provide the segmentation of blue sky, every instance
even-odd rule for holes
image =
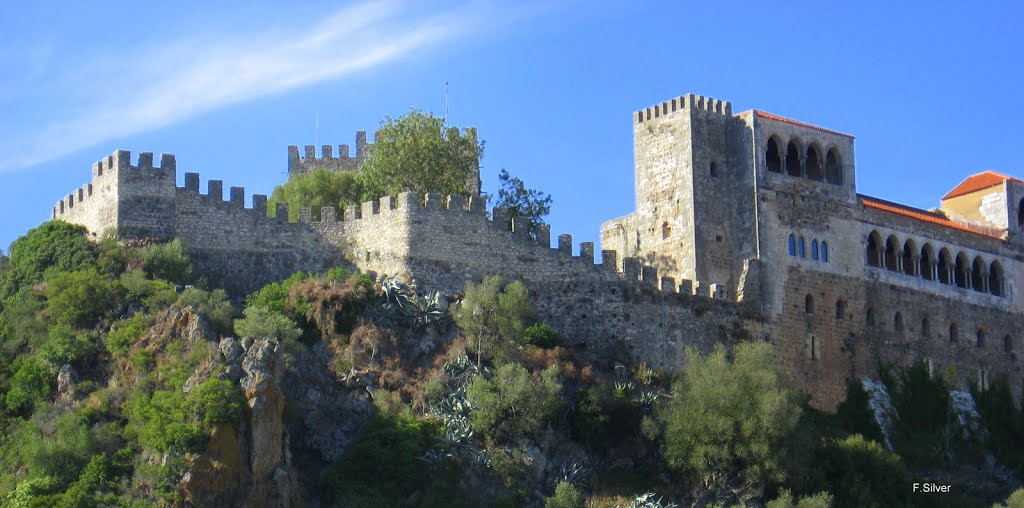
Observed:
[[[776,2],[406,2],[386,0],[350,3],[324,2],[282,7],[280,2],[39,2],[5,2],[0,8],[0,223],[0,249],[48,217],[54,202],[89,180],[91,164],[117,149],[177,154],[179,186],[187,170],[257,193],[268,193],[285,178],[288,144],[354,144],[355,130],[374,130],[385,115],[398,116],[413,108],[444,114],[444,82],[448,82],[450,122],[459,126],[476,126],[487,145],[482,167],[485,190],[495,192],[501,168],[553,195],[552,234],[570,232],[576,241],[598,241],[600,222],[633,211],[632,112],[687,92],[731,101],[735,112],[755,108],[855,135],[858,191],[925,208],[969,174],[990,168],[1024,178],[1024,54],[1023,8],[1019,2],[962,3]]]

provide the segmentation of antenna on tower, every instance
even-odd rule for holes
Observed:
[[[448,91],[448,83],[446,80],[444,91],[445,104],[445,108],[444,123],[450,123],[448,120],[449,114]]]
[[[317,111],[315,114],[315,146],[319,146],[319,114]]]

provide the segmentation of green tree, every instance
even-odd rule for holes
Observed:
[[[238,388],[231,381],[209,378],[189,392],[188,401],[192,415],[207,425],[213,425],[221,423],[237,423],[241,416],[244,404],[244,399]]]
[[[477,339],[478,366],[483,343],[500,339],[508,341],[520,340],[527,325],[532,318],[534,309],[526,287],[521,281],[515,281],[502,288],[502,280],[500,276],[485,277],[480,283],[467,282],[465,296],[459,307],[454,310],[454,318],[459,327]]]
[[[322,207],[334,207],[341,211],[345,206],[360,204],[364,190],[355,173],[347,171],[339,172],[318,168],[311,172],[291,176],[287,182],[275,188],[268,202],[271,215],[276,216],[276,203],[283,202],[289,204],[289,220],[293,222],[298,221],[299,209],[309,207],[314,219],[320,219]]]
[[[275,338],[283,342],[299,340],[303,331],[289,318],[284,314],[259,305],[254,307],[247,307],[244,311],[244,318],[234,321],[234,328],[238,336],[255,339],[269,337]]]
[[[1024,508],[1024,489],[1018,489],[1009,496],[1005,503],[995,503],[992,508]]]
[[[72,327],[91,328],[102,315],[109,313],[117,300],[117,295],[112,284],[94,270],[89,270],[59,273],[49,281],[47,289],[48,308],[50,316],[55,323],[62,323]]]
[[[474,427],[480,429],[498,441],[513,442],[525,436],[534,434],[542,430],[556,413],[562,402],[560,397],[562,389],[558,365],[552,365],[538,375],[531,375],[521,364],[509,363],[498,367],[492,379],[476,376],[467,391],[467,397],[472,406],[471,417]]]
[[[143,269],[148,277],[161,279],[180,284],[191,282],[193,269],[191,260],[178,239],[174,239],[169,243],[148,245],[142,252],[141,257]]]
[[[866,439],[858,434],[839,439],[826,439],[817,448],[809,474],[810,480],[807,486],[809,490],[826,490],[835,494],[836,503],[841,506],[854,506],[868,508],[901,507],[912,506],[912,491],[906,487],[912,482],[909,474],[898,455],[890,452],[876,441]]]
[[[96,342],[86,333],[74,333],[66,327],[57,325],[50,328],[48,340],[38,349],[39,358],[49,363],[54,370],[58,369],[66,363],[70,363],[80,365],[96,355]]]
[[[11,385],[6,397],[6,405],[8,410],[13,412],[22,411],[31,407],[47,398],[52,392],[56,379],[55,373],[37,360],[31,359],[21,364],[11,381]]]
[[[41,281],[59,272],[81,270],[95,266],[98,247],[87,239],[85,227],[58,221],[50,221],[30,230],[11,245],[10,256],[0,284],[0,297],[6,298],[16,293],[19,288]]]
[[[364,188],[364,196],[371,200],[383,195],[395,195],[403,191],[412,191],[417,193],[434,192],[442,194],[468,195],[470,182],[478,178],[479,161],[483,154],[483,145],[470,135],[459,135],[457,129],[447,126],[442,118],[413,109],[406,115],[396,119],[386,118],[376,136],[367,158],[359,167],[359,175]]]
[[[894,449],[911,465],[937,465],[951,462],[955,454],[955,449],[961,445],[956,431],[949,385],[942,376],[932,374],[924,361],[920,361],[909,367],[901,370],[895,378],[884,370],[881,376],[890,394],[894,410],[898,416],[893,423],[891,436]]]
[[[644,426],[649,436],[663,439],[665,458],[670,468],[693,475],[703,495],[711,495],[719,502],[745,502],[760,497],[768,482],[780,482],[786,478],[790,451],[801,413],[800,396],[785,376],[774,367],[770,344],[744,342],[736,346],[734,360],[730,362],[725,348],[720,345],[708,356],[702,357],[693,347],[686,350],[687,365],[681,377],[673,386],[673,398],[657,410],[654,418],[645,419]]]
[[[584,498],[577,488],[570,483],[562,481],[557,484],[553,496],[545,500],[545,508],[584,508]]]
[[[522,180],[511,176],[506,170],[502,169],[499,175],[500,187],[498,194],[498,200],[495,206],[509,209],[509,218],[520,217],[526,217],[530,220],[529,231],[531,235],[535,235],[537,226],[545,224],[544,217],[550,213],[552,199],[550,195],[534,189],[528,189]]]

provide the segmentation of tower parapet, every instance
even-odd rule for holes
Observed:
[[[288,147],[288,171],[289,177],[296,174],[307,173],[319,168],[327,169],[333,171],[353,171],[365,159],[371,145],[367,141],[366,131],[357,131],[356,136],[355,154],[350,156],[350,146],[346,144],[338,145],[338,155],[335,156],[332,145],[322,145],[320,158],[316,154],[316,147],[312,145],[305,145],[303,155],[301,158],[298,146],[294,145]]]

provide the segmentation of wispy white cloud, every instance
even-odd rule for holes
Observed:
[[[38,119],[17,125],[0,120],[0,129],[7,131],[0,138],[0,171],[30,167],[105,141],[163,127],[218,107],[358,73],[389,62],[426,47],[450,41],[509,13],[497,13],[491,4],[454,4],[442,9],[426,10],[394,0],[373,0],[340,9],[313,26],[295,26],[289,31],[196,36],[130,51],[131,57],[122,52],[100,56],[60,72],[47,91],[56,100],[75,95],[75,102],[57,110],[56,117]],[[116,79],[81,80],[81,76],[100,76],[115,61],[149,62],[118,72]]]

